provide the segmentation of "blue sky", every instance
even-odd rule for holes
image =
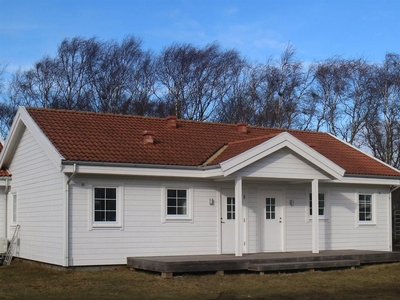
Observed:
[[[190,43],[200,46],[216,41],[224,48],[235,48],[243,55],[252,61],[264,61],[270,57],[278,57],[289,42],[297,49],[297,57],[306,62],[322,60],[338,55],[348,58],[364,56],[367,60],[374,62],[382,61],[387,52],[400,53],[400,1],[394,0],[314,0],[249,0],[245,1],[229,0],[44,0],[0,0],[0,62],[7,63],[9,72],[30,67],[37,60],[47,54],[54,55],[60,42],[65,38],[77,36],[90,37],[95,36],[104,40],[114,39],[119,40],[130,34],[142,38],[144,49],[151,49],[157,53],[164,47],[174,43]]]

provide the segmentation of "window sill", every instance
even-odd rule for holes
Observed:
[[[365,226],[377,226],[376,222],[358,222],[358,223],[357,225],[362,227]]]
[[[185,216],[180,216],[182,217],[176,216],[166,216],[164,220],[163,219],[163,223],[180,223],[178,222],[187,223],[193,223],[193,219],[191,217]]]
[[[91,229],[122,229],[122,225],[118,223],[117,224],[113,223],[115,224],[108,224],[94,223],[96,224],[92,224]]]

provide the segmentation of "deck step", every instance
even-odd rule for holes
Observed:
[[[253,271],[270,271],[291,270],[314,269],[332,268],[345,267],[352,267],[361,265],[359,260],[331,260],[329,261],[317,261],[295,262],[269,263],[253,264],[248,264],[248,270]]]

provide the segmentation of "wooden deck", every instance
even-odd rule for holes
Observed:
[[[266,271],[297,270],[330,268],[351,267],[367,264],[394,262],[400,262],[400,252],[367,251],[357,250],[339,250],[335,251],[322,251],[316,255],[309,252],[295,252],[263,253],[245,254],[241,257],[236,257],[233,255],[200,255],[178,256],[135,257],[127,257],[127,264],[129,268],[158,272],[162,273],[162,277],[169,278],[175,273],[208,272],[216,272],[221,275],[226,271],[256,271],[262,274]]]

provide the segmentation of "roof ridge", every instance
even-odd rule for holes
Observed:
[[[63,109],[50,108],[32,107],[25,107],[28,111],[32,110],[41,111],[49,111],[69,113],[77,114],[102,116],[115,117],[133,118],[138,119],[148,119],[164,121],[165,117],[144,116],[127,114],[118,113],[100,112],[86,111]],[[268,130],[272,130],[282,132],[295,132],[315,134],[327,134],[326,132],[303,130],[292,129],[282,128],[266,127],[255,125],[248,125],[248,128],[253,129]],[[178,122],[191,123],[202,124],[208,126],[213,125],[217,125],[227,127],[236,127],[239,122],[235,123],[224,123],[212,121],[192,120],[181,119],[177,119]]]

